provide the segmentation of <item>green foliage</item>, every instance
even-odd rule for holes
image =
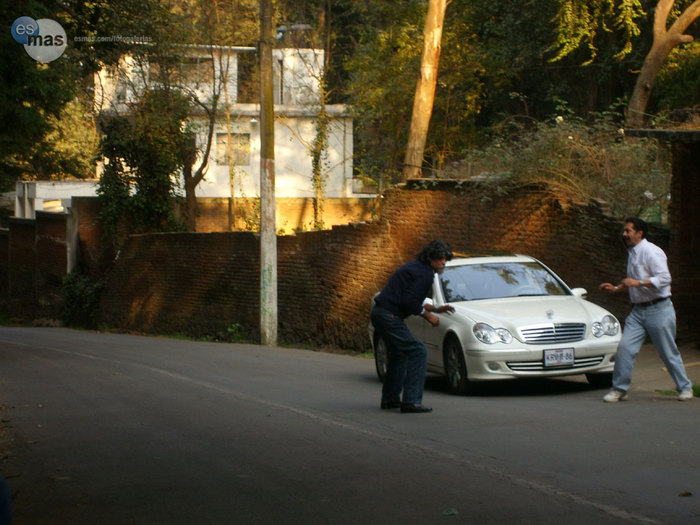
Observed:
[[[260,198],[255,198],[247,197],[244,192],[240,198],[235,199],[238,204],[236,212],[239,217],[241,217],[244,223],[244,231],[260,231],[260,209],[261,203]]]
[[[31,14],[33,18],[53,18],[63,22],[57,15],[57,10],[48,8],[44,3],[27,0],[15,2],[0,2],[0,18],[3,22],[4,29],[0,34],[0,67],[2,71],[2,88],[0,92],[0,121],[4,124],[0,130],[0,190],[8,190],[18,178],[35,179],[38,175],[33,166],[33,158],[44,137],[52,129],[48,117],[57,117],[65,104],[73,98],[75,91],[74,81],[77,70],[69,60],[57,60],[49,64],[39,64],[25,53],[21,45],[14,41],[10,29],[13,20],[20,16]]]
[[[85,99],[92,74],[105,64],[112,64],[133,45],[123,41],[107,42],[82,41],[81,37],[102,36],[154,35],[164,8],[158,0],[77,0],[69,2],[48,2],[37,0],[17,0],[0,3],[0,17],[6,29],[0,33],[0,68],[3,72],[0,93],[0,121],[5,124],[0,130],[0,191],[10,189],[18,179],[28,180],[94,176],[94,153],[95,139],[88,112],[82,112],[78,107]],[[28,56],[12,36],[9,27],[16,18],[27,15],[35,19],[50,18],[60,23],[66,31],[69,42],[64,54],[58,59],[48,64],[40,64]]]
[[[604,110],[631,90],[634,83],[633,66],[641,62],[649,36],[638,36],[631,24],[643,16],[636,0],[607,10],[603,2],[590,3],[558,0],[515,0],[506,3],[486,0],[448,4],[443,34],[436,95],[425,151],[425,167],[440,171],[462,157],[465,151],[485,140],[483,130],[507,115],[520,115],[543,120],[555,110],[557,99],[563,99],[583,118],[592,112]],[[359,176],[380,181],[382,188],[395,181],[402,165],[420,59],[426,2],[389,3],[376,0],[366,3],[351,2],[341,10],[342,20],[349,20],[352,13],[356,20],[348,31],[356,43],[350,50],[344,49],[345,92],[355,112],[355,169]],[[575,47],[551,64],[558,37],[577,28],[559,27],[567,20],[575,24],[606,22],[593,41],[597,45],[596,64],[581,66],[591,57]],[[576,13],[585,12],[584,20],[573,17],[557,20],[557,14],[567,5]],[[625,48],[634,36],[641,50]],[[624,49],[629,62],[620,62],[619,52]],[[381,17],[389,8],[391,16]]]
[[[658,110],[668,112],[676,108],[689,108],[700,104],[700,43],[694,42],[688,45],[674,49],[671,53],[657,79],[653,95]]]
[[[492,194],[531,184],[544,184],[563,201],[588,202],[592,197],[606,201],[616,216],[659,214],[658,210],[666,208],[670,187],[670,165],[662,150],[654,140],[624,138],[617,115],[601,113],[591,125],[570,114],[528,126],[512,121],[495,136],[492,145],[480,152],[478,156],[488,176],[484,176],[486,189],[492,189]]]
[[[80,273],[74,272],[65,277],[62,284],[62,290],[64,302],[63,322],[67,326],[86,328],[94,328],[96,324],[100,295],[104,284],[102,281],[96,281]]]
[[[58,117],[49,116],[46,120],[50,130],[45,136],[43,141],[37,144],[32,160],[32,166],[38,179],[50,180],[72,178],[94,178],[97,153],[99,146],[99,141],[91,109],[92,101],[76,97],[65,105]]]
[[[631,52],[633,40],[641,33],[637,22],[646,15],[641,0],[558,0],[559,9],[555,19],[558,28],[555,45],[556,55],[550,60],[557,61],[570,54],[583,45],[587,47],[589,54],[589,59],[584,63],[591,63],[596,57],[601,38],[600,32],[613,32],[612,28],[623,35],[624,43],[622,47],[615,55],[615,59],[622,59]]]
[[[173,205],[179,169],[183,166],[184,158],[190,152],[190,138],[184,124],[190,109],[190,99],[175,88],[157,88],[144,91],[139,104],[128,114],[111,118],[104,123],[104,136],[101,146],[102,153],[107,160],[99,185],[98,194],[103,204],[102,216],[105,232],[113,238],[118,231],[120,218],[128,214],[132,227],[139,231],[166,231],[180,228],[173,216]]]
[[[228,340],[235,343],[242,342],[245,338],[242,332],[242,326],[239,322],[234,322],[227,328]]]
[[[352,97],[356,130],[360,130],[355,141],[355,164],[360,172],[373,178],[387,172],[397,178],[403,161],[403,153],[411,117],[412,101],[418,76],[422,46],[422,29],[426,5],[415,2],[402,2],[396,6],[395,12],[380,24],[374,15],[363,10],[363,6],[357,4],[357,13],[373,21],[374,25],[366,26],[358,44],[346,65],[350,75],[346,87]]]

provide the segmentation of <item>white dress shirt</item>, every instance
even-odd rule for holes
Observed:
[[[632,303],[646,302],[671,296],[671,276],[668,268],[667,259],[664,250],[643,238],[638,244],[628,250],[627,276],[642,281],[648,280],[653,287],[635,287],[629,288],[630,299]]]

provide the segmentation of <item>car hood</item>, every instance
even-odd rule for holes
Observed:
[[[505,298],[452,303],[457,313],[469,318],[474,322],[484,322],[495,328],[503,327],[510,330],[525,326],[546,323],[584,323],[588,325],[595,321],[599,321],[604,315],[609,314],[606,310],[585,300],[572,296],[535,296],[529,297]]]

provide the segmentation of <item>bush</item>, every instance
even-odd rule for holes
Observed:
[[[659,222],[667,207],[670,189],[671,171],[668,155],[653,139],[626,138],[622,128],[611,115],[599,115],[592,124],[586,124],[580,119],[570,115],[557,117],[547,122],[539,122],[528,127],[510,122],[507,134],[496,135],[490,146],[480,152],[479,159],[489,176],[483,178],[486,185],[496,185],[501,190],[531,184],[545,184],[560,198],[584,203],[594,198],[606,201],[615,216],[644,216]]]
[[[96,281],[80,273],[75,272],[70,274],[63,280],[62,287],[64,302],[63,322],[66,326],[70,326],[84,328],[96,328],[97,313],[100,295],[104,284],[100,281]]]

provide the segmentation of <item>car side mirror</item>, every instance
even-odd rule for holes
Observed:
[[[586,299],[587,297],[587,289],[583,288],[578,287],[580,288],[575,288],[571,290],[574,296],[578,297],[582,299]]]

